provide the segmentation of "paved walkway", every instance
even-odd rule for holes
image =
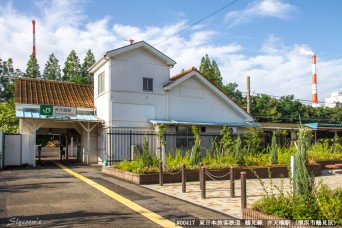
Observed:
[[[201,199],[201,192],[199,186],[199,182],[188,182],[186,187],[187,193],[182,193],[181,183],[167,183],[162,186],[158,185],[143,185],[143,187],[168,195],[202,206],[224,213],[237,218],[241,219],[241,184],[240,180],[236,180],[235,185],[235,198],[230,198],[230,184],[229,180],[224,181],[206,181],[207,186],[206,199]],[[247,179],[247,207],[250,207],[257,200],[266,195],[264,188],[258,179]],[[332,188],[342,187],[342,170],[335,170],[332,175],[326,170],[322,170],[322,175],[315,178],[316,185],[321,180]],[[262,179],[265,187],[270,194],[279,194],[279,191],[274,187],[276,186],[284,190],[285,193],[290,191],[289,178],[272,178],[272,180],[268,179]],[[284,188],[281,188],[282,184]],[[271,180],[273,184],[271,185]]]

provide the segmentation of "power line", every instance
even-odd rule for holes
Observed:
[[[263,93],[259,93],[253,92],[251,93],[259,96],[263,95],[275,98],[280,98],[288,96],[289,96],[291,95],[286,95],[282,96],[272,95]],[[312,100],[300,99],[294,98],[293,100],[299,101],[304,103],[304,102],[306,103],[310,103],[311,105]],[[327,102],[319,101],[316,103],[323,104],[336,104],[333,102]],[[243,94],[247,94],[247,92],[239,91]]]
[[[192,27],[200,23],[214,15],[221,11],[238,2],[240,0],[233,0],[233,1],[227,4],[221,8],[217,10],[203,18],[199,20],[185,28],[174,34],[165,39],[154,45],[152,46],[156,46],[172,38],[181,33],[182,33]]]

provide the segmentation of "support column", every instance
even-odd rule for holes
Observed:
[[[78,162],[80,158],[79,143],[79,137],[76,137],[76,158]]]
[[[92,130],[88,130],[87,132],[87,143],[86,158],[86,164],[89,165],[89,157],[90,143],[90,131]],[[86,124],[88,125],[88,129],[89,129],[89,122]]]
[[[71,144],[70,151],[71,157],[74,157],[74,153],[73,149],[74,145],[73,146],[74,139],[73,141],[74,137],[71,137],[71,142],[70,146]]]
[[[35,125],[34,123],[33,130],[33,151],[32,155],[33,153],[32,163],[33,167],[36,167],[36,150],[35,152],[36,148],[36,132],[37,130]]]
[[[65,155],[65,160],[68,160],[69,154],[68,146],[68,142],[69,136],[67,135],[65,136],[66,140],[66,144]]]
[[[85,126],[80,122],[79,121],[80,126],[87,132],[87,140],[85,154],[85,158],[83,155],[83,163],[86,159],[86,163],[88,166],[89,162],[89,158],[90,144],[90,132],[96,127],[98,123],[96,123],[91,127],[90,128],[90,124],[91,123],[87,122],[87,127]]]

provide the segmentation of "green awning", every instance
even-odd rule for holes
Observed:
[[[103,122],[103,120],[102,120],[93,114],[78,114],[75,116],[66,117],[60,116],[50,116],[40,115],[38,111],[24,110],[17,110],[16,112],[16,116],[17,118],[28,119],[32,119],[51,120],[57,120],[74,121],[93,122]]]

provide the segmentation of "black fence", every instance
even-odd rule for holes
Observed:
[[[143,131],[121,130],[111,130],[107,135],[107,144],[106,155],[108,164],[110,165],[115,162],[126,160],[134,160],[135,152],[141,152],[144,142],[144,138],[146,137],[151,155],[160,156],[161,150],[158,140],[157,133],[154,131]],[[192,148],[195,140],[193,135],[190,131],[188,134],[180,134],[174,133],[170,133],[164,134],[164,141],[166,141],[166,152],[174,151],[179,148],[182,155],[183,155]],[[218,134],[214,134],[207,132],[201,132],[200,135],[203,156],[205,154],[206,148],[209,148],[213,140],[219,142],[222,136]],[[271,134],[265,132],[261,146],[261,148],[266,148],[271,142]],[[285,146],[290,142],[288,138],[283,137],[279,137],[278,140],[279,145]],[[234,141],[237,137],[236,134],[231,134],[232,138]],[[242,145],[245,138],[241,135]]]
[[[110,165],[114,162],[125,160],[134,160],[135,152],[137,151],[141,151],[144,143],[144,138],[146,137],[151,155],[155,155],[159,156],[161,152],[161,148],[159,144],[158,139],[156,132],[152,131],[147,131],[115,130],[111,130],[107,135],[107,140],[108,144],[106,152],[107,161]],[[195,140],[192,134],[169,134],[164,134],[164,140],[166,143],[165,147],[167,151],[175,150],[176,148],[180,149],[181,154],[184,155],[193,145]],[[203,147],[205,153],[205,148],[209,147],[213,139],[219,141],[222,137],[218,134],[215,135],[211,134],[200,134],[201,140],[201,144]]]

